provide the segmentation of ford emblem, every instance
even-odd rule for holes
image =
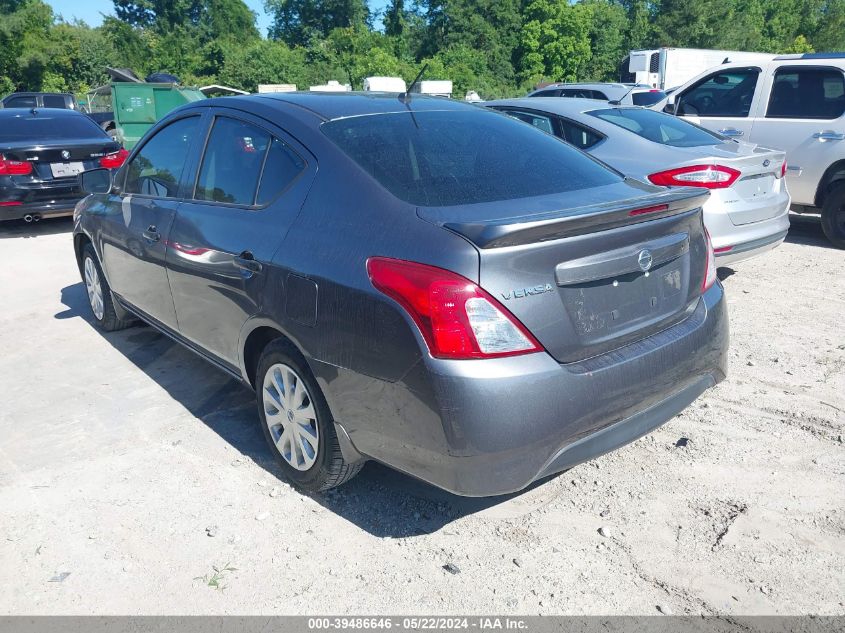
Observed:
[[[651,267],[653,262],[653,258],[652,254],[648,249],[644,249],[639,253],[638,260],[638,264],[640,268],[644,272],[649,271]]]

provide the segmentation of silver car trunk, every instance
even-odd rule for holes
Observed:
[[[721,198],[733,225],[741,225],[766,220],[782,212],[781,196],[785,180],[779,177],[785,157],[784,152],[762,148],[746,143],[726,142],[713,145],[690,147],[675,147],[665,146],[642,139],[637,139],[648,145],[648,151],[621,157],[617,149],[597,147],[591,153],[624,172],[647,179],[650,174],[675,168],[694,165],[720,165],[741,171],[740,177],[730,188],[713,190],[713,195]]]
[[[683,319],[693,310],[700,295],[705,272],[706,250],[700,209],[708,194],[700,190],[678,189],[646,193],[621,183],[578,193],[577,197],[567,194],[462,207],[421,208],[418,215],[463,235],[480,249],[479,284],[512,312],[559,362],[571,362],[594,356],[653,334]]]

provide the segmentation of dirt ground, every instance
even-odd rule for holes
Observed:
[[[91,325],[86,296],[73,261],[69,219],[0,227],[0,614],[430,614],[434,613],[595,614],[845,614],[845,268],[845,253],[828,246],[815,219],[797,218],[787,242],[769,254],[720,272],[729,297],[732,338],[729,378],[665,426],[633,444],[505,499],[460,499],[372,463],[352,483],[328,495],[305,497],[279,480],[257,423],[252,393],[146,326],[104,336]]]

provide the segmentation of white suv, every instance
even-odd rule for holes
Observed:
[[[675,114],[723,135],[786,151],[788,167],[786,182],[793,200],[792,211],[800,213],[821,213],[824,234],[837,246],[845,249],[845,52],[778,56],[771,61],[726,63],[706,71],[679,88],[653,107]]]

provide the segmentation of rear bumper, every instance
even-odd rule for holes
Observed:
[[[725,266],[749,259],[773,249],[782,243],[788,234],[788,229],[784,231],[758,239],[736,244],[728,251],[716,254],[716,260],[717,266]]]
[[[29,215],[44,219],[53,217],[70,216],[73,214],[76,203],[84,197],[82,195],[77,199],[65,199],[56,202],[42,203],[32,203],[13,206],[0,206],[0,221],[13,220],[22,219]]]
[[[790,225],[789,218],[789,200],[787,196],[774,216],[760,221],[741,225],[734,225],[727,214],[723,210],[704,207],[704,220],[711,237],[716,254],[717,266],[723,266],[748,259],[772,249],[779,245],[786,237]]]
[[[425,375],[409,381],[410,394],[397,384],[378,386],[379,399],[388,399],[393,405],[384,409],[395,416],[378,430],[372,427],[376,411],[371,403],[366,409],[369,419],[354,419],[364,411],[342,411],[338,417],[357,451],[454,493],[469,496],[490,496],[518,491],[538,479],[566,469],[635,440],[674,417],[705,390],[725,378],[729,333],[723,290],[718,283],[703,296],[694,312],[686,320],[657,334],[602,355],[577,363],[560,364],[546,353],[481,361],[446,361],[427,358]]]

